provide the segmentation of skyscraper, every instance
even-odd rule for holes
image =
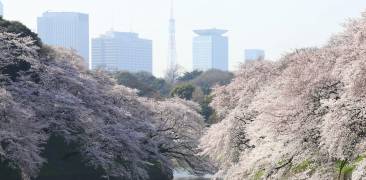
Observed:
[[[142,39],[138,37],[138,34],[129,32],[115,32],[111,31],[97,38],[92,39],[92,69],[96,69],[101,68],[109,71],[124,70],[128,71],[135,72],[143,71],[152,73],[152,40]]]
[[[245,52],[245,63],[253,61],[261,61],[265,59],[265,51],[261,49],[246,49]]]
[[[200,36],[194,37],[193,42],[193,69],[196,70],[203,70],[203,71],[211,69],[217,69],[225,71],[228,71],[228,38],[222,35],[227,32],[227,30],[213,29],[207,29],[203,30],[195,30],[194,32]]]
[[[38,18],[37,25],[38,33],[43,42],[50,45],[58,46],[66,48],[71,48],[77,51],[84,59],[87,66],[89,66],[89,15],[85,14],[73,12],[45,12],[42,16]]]
[[[4,7],[2,2],[0,0],[0,16],[3,17],[4,15]]]

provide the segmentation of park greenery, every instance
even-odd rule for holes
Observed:
[[[160,99],[165,99],[173,97],[178,97],[186,100],[190,100],[198,103],[201,107],[200,112],[205,118],[207,123],[210,124],[215,121],[215,112],[210,105],[212,98],[211,93],[214,88],[220,86],[230,83],[234,75],[232,73],[214,69],[203,72],[201,71],[195,70],[191,72],[186,72],[180,75],[170,84],[171,80],[167,80],[162,78],[157,78],[146,72],[140,72],[134,73],[125,71],[113,72],[112,76],[116,79],[118,84],[131,88],[136,89],[139,96]]]

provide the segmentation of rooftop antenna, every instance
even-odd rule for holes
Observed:
[[[171,0],[170,14],[170,19],[174,19],[174,0]]]

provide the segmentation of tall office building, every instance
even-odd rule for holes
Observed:
[[[261,61],[265,59],[265,51],[260,49],[246,49],[245,52],[245,63],[253,61]]]
[[[43,42],[50,45],[58,46],[66,48],[70,48],[76,50],[84,59],[87,66],[89,66],[89,15],[85,14],[73,12],[45,12],[42,16],[38,18],[37,25],[38,33]]]
[[[3,17],[4,15],[4,7],[2,2],[0,0],[0,16]]]
[[[228,71],[228,38],[222,35],[227,32],[227,30],[213,29],[208,29],[204,30],[195,30],[194,32],[199,35],[193,38],[193,69],[196,70],[203,70],[203,71],[211,69],[217,69],[225,71]]]
[[[152,40],[143,39],[139,38],[138,34],[134,33],[126,32],[114,32],[112,31],[92,40],[92,69],[96,69],[101,68],[109,71],[124,70],[128,71],[135,72],[143,71],[152,73]]]

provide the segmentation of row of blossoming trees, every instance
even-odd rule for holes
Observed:
[[[112,79],[101,72],[91,72],[85,69],[80,58],[74,53],[64,49],[47,47],[36,40],[18,33],[11,33],[4,28],[0,28],[0,179],[14,180],[81,179],[97,180],[102,179],[129,179],[137,180],[152,179],[167,180],[172,179],[173,168],[183,168],[193,173],[202,174],[213,169],[205,159],[198,156],[198,140],[203,133],[204,126],[204,119],[199,114],[196,104],[178,99],[173,99],[157,101],[138,97],[135,91],[119,85]]]
[[[202,140],[201,146],[204,150],[203,154],[208,155],[221,170],[215,176],[231,180],[254,179],[364,179],[366,175],[366,43],[366,13],[362,18],[350,21],[346,26],[346,30],[332,38],[325,47],[301,49],[287,55],[277,62],[261,62],[244,65],[238,73],[231,84],[215,89],[213,104],[222,122],[212,126]]]
[[[366,14],[361,19],[349,21],[344,32],[333,37],[325,47],[300,49],[284,57],[279,62],[260,62],[244,65],[230,84],[216,89],[213,93],[214,97],[212,105],[220,122],[212,126],[205,132],[204,119],[198,114],[199,108],[196,104],[176,98],[158,101],[137,96],[135,91],[119,85],[112,79],[101,72],[89,72],[83,67],[81,58],[74,53],[63,49],[46,47],[36,40],[21,34],[10,33],[4,28],[0,28],[0,177],[11,180],[23,180],[70,179],[77,176],[93,180],[111,179],[156,180],[172,179],[172,168],[183,168],[193,173],[202,174],[215,170],[210,161],[218,168],[217,177],[230,180],[255,179],[364,179],[366,175]]]

